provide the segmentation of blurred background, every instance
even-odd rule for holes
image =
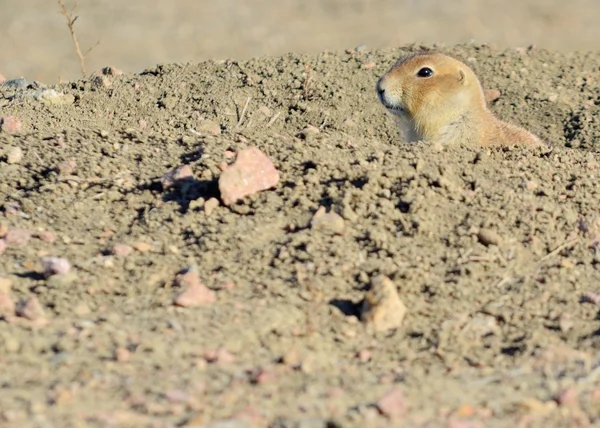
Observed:
[[[490,42],[501,46],[524,46],[531,45],[558,50],[587,50],[600,48],[600,0],[256,0],[79,0],[75,27],[83,50],[100,42],[88,55],[88,72],[109,65],[136,73],[153,64],[169,62],[196,62],[208,59],[246,58],[295,52],[301,53],[352,48],[361,45],[373,48],[419,42],[452,44],[465,41]],[[79,60],[75,55],[64,15],[60,15],[57,0],[0,0],[0,73],[8,78],[19,77],[51,83],[80,77]],[[72,0],[64,0],[69,8],[76,3]]]

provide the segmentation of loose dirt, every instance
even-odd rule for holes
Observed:
[[[502,118],[532,130],[550,143],[550,149],[478,149],[458,147],[437,151],[423,144],[405,145],[373,92],[376,81],[401,53],[415,48],[327,53],[181,65],[158,65],[138,74],[99,77],[53,86],[58,94],[41,98],[38,88],[0,87],[0,116],[15,116],[23,122],[20,133],[0,132],[0,229],[8,245],[0,257],[0,294],[16,303],[0,323],[0,422],[9,427],[153,426],[269,427],[506,426],[585,426],[600,422],[598,291],[600,282],[600,197],[598,144],[600,61],[596,53],[561,54],[542,50],[499,50],[483,45],[460,45],[441,49],[471,64],[487,88],[501,91],[490,108]],[[280,184],[227,207],[220,203],[217,179],[232,153],[252,145],[264,152],[279,170]],[[408,311],[401,328],[375,333],[365,328],[357,315],[372,279],[382,273],[392,279]],[[216,295],[197,307],[176,307],[172,300],[182,291],[177,277],[188,268]],[[165,190],[160,178],[180,165],[189,165],[194,178]],[[64,275],[44,275],[44,257],[61,257],[71,263]],[[340,215],[331,228],[310,226],[319,207]]]

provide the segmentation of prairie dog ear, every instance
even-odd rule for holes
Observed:
[[[466,75],[462,69],[459,69],[459,73],[458,78],[459,82],[464,85],[467,83],[466,79]]]

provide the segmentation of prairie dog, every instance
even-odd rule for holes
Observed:
[[[441,145],[456,143],[484,146],[499,146],[518,145],[535,147],[544,145],[540,139],[526,130],[498,119],[488,108],[485,101],[483,89],[478,78],[467,65],[451,57],[439,53],[418,52],[405,55],[377,82],[376,90],[380,101],[396,118],[407,142],[425,141]]]

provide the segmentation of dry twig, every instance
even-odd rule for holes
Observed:
[[[59,13],[64,16],[67,21],[67,25],[75,48],[76,53],[80,61],[80,65],[83,77],[85,78],[87,73],[86,68],[85,61],[87,56],[93,48],[94,49],[99,43],[99,41],[93,45],[84,52],[82,52],[79,43],[74,27],[74,25],[79,16],[74,16],[74,14],[78,7],[79,2],[76,2],[72,9],[69,11],[65,5],[63,0],[57,0],[60,7]]]

